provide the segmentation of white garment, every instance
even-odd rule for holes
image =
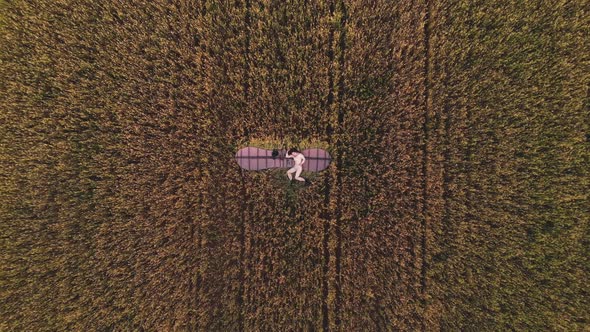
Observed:
[[[295,164],[292,168],[287,171],[287,174],[290,180],[292,179],[291,174],[295,172],[295,179],[299,181],[305,181],[305,179],[301,177],[300,176],[300,175],[302,171],[302,165],[305,161],[305,158],[303,154],[295,152],[294,151],[291,155],[287,154],[285,158],[293,158]]]
[[[301,153],[295,152],[290,155],[288,154],[287,153],[286,158],[293,158],[295,163],[295,165],[301,165],[305,162],[305,158],[303,154]]]

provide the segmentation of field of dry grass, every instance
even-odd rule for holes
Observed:
[[[332,0],[142,1],[37,0],[0,2],[0,331],[421,331],[584,330],[590,323],[588,284],[590,248],[588,189],[590,185],[589,14],[584,2],[427,0],[405,1]],[[334,159],[309,187],[289,188],[277,173],[241,171],[233,156],[243,142],[262,142],[266,139],[300,143],[321,142]]]

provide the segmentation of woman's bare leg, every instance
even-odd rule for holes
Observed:
[[[295,173],[297,171],[297,167],[295,166],[293,167],[287,171],[287,173],[289,180],[292,180],[292,173]]]
[[[295,167],[297,168],[296,172],[295,179],[299,181],[305,182],[305,179],[301,177],[300,176],[300,175],[302,171],[302,167],[303,166],[299,165]]]

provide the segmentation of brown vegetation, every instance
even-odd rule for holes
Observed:
[[[588,206],[589,168],[588,36],[590,23],[581,2],[427,1],[403,2],[348,0],[312,1],[154,1],[150,2],[43,1],[0,2],[0,222],[1,250],[0,331],[95,330],[283,331],[288,330],[388,331],[407,330],[583,330],[589,323],[587,280],[589,269]],[[267,172],[243,172],[232,158],[241,142],[262,137],[314,139],[328,143],[333,162],[310,187],[290,189]]]

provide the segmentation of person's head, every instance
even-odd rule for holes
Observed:
[[[288,154],[292,154],[294,152],[300,153],[299,152],[297,148],[292,148],[288,150]]]

